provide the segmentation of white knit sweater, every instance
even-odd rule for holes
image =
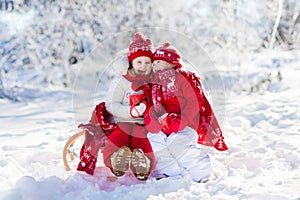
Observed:
[[[116,122],[137,122],[141,124],[144,124],[144,119],[142,118],[132,118],[129,113],[130,109],[130,97],[134,92],[131,88],[131,82],[130,82],[125,78],[122,75],[120,78],[113,81],[112,82],[109,89],[105,105],[106,105],[107,110],[113,115]]]

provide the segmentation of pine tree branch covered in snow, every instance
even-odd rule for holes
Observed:
[[[101,44],[104,40],[120,32],[142,27],[164,27],[185,33],[188,37],[193,38],[203,46],[217,63],[230,66],[239,62],[239,56],[246,52],[259,51],[270,46],[272,38],[272,33],[278,12],[279,0],[253,1],[223,0],[211,1],[207,0],[201,1],[197,0],[185,1],[181,0],[174,3],[155,1],[130,0],[126,1],[116,0],[105,1],[101,0],[76,0],[72,1],[38,0],[33,1],[23,0],[14,1],[14,6],[2,6],[0,25],[0,98],[10,98],[14,100],[19,100],[23,98],[22,93],[34,97],[38,89],[37,84],[43,88],[60,87],[72,87],[78,67],[94,48]],[[281,48],[292,49],[299,48],[300,38],[300,20],[299,13],[300,7],[296,0],[284,0],[282,14],[275,32],[274,48]],[[118,43],[110,43],[109,54],[113,54]],[[2,16],[16,17],[17,21],[9,22],[8,17],[2,19]],[[27,22],[20,22],[24,15],[28,17]],[[18,23],[25,24],[22,29],[18,29]],[[153,36],[155,41],[159,36]]]

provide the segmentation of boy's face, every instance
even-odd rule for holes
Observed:
[[[163,60],[157,60],[153,62],[153,72],[155,73],[166,69],[173,68],[174,66],[174,65],[167,62]]]
[[[135,58],[132,62],[132,66],[135,74],[138,75],[149,75],[152,69],[152,65],[151,60],[149,57],[143,56],[142,56]]]

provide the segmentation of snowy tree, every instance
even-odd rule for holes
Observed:
[[[269,47],[292,49],[299,48],[300,39],[299,30],[300,25],[299,6],[296,0],[267,0],[262,2],[258,0],[251,1],[241,0],[223,0],[211,1],[207,0],[201,1],[197,0],[169,2],[154,0],[131,0],[127,1],[115,0],[106,1],[100,0],[77,0],[73,1],[65,0],[60,1],[50,0],[20,0],[14,2],[13,9],[0,11],[0,15],[12,17],[17,14],[23,17],[29,16],[27,22],[23,24],[23,29],[17,29],[22,23],[10,22],[5,18],[0,19],[1,87],[2,94],[13,95],[17,95],[17,91],[26,88],[35,87],[42,84],[44,88],[59,87],[72,87],[78,67],[91,52],[109,38],[121,32],[140,30],[138,28],[157,27],[178,32],[194,41],[205,49],[216,63],[222,65],[238,65],[241,59],[250,52],[259,51]],[[156,47],[166,38],[172,41],[176,41],[178,34],[167,34],[163,36],[156,32],[149,32],[144,28],[145,34],[150,34]],[[128,44],[130,38],[121,41],[117,39],[108,45],[108,55],[113,55],[120,44]],[[18,70],[32,72],[32,77],[22,81],[18,74]],[[185,46],[183,41],[178,47],[181,51],[188,51],[189,47]],[[15,28],[14,34],[3,30]],[[14,94],[8,91],[16,91]],[[16,21],[20,21],[20,17]]]
[[[287,46],[287,48],[292,49],[299,49],[300,47],[300,6],[299,1],[295,0],[286,0],[285,2],[281,20],[280,19],[280,23],[278,27],[278,34],[276,35],[278,43],[281,45]]]

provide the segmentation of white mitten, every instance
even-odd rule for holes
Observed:
[[[138,105],[131,108],[130,109],[130,115],[134,118],[136,118],[142,116],[146,109],[147,105],[144,101],[142,102]]]

